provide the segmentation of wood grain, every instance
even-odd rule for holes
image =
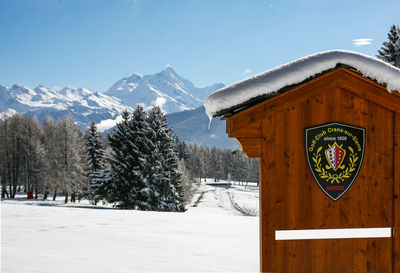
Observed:
[[[238,140],[249,157],[260,157],[260,232],[261,272],[301,273],[358,272],[400,272],[400,95],[388,93],[384,87],[346,68],[338,68],[285,93],[226,118],[228,135]],[[304,128],[323,124],[329,122],[339,122],[366,128],[366,141],[364,163],[355,182],[345,195],[336,202],[327,197],[317,185],[308,169],[304,145]],[[373,228],[376,227],[393,227],[393,238],[361,239],[309,240],[275,241],[275,230],[326,228]]]

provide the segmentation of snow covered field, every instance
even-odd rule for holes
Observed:
[[[13,273],[18,272],[36,273],[59,272],[221,272],[259,272],[259,252],[258,217],[243,216],[237,207],[258,207],[258,191],[238,186],[227,188],[220,186],[202,185],[199,193],[196,197],[202,196],[196,207],[191,207],[184,213],[148,212],[110,209],[106,207],[96,207],[81,203],[64,205],[61,201],[41,201],[21,199],[13,200],[2,200],[1,207],[1,272]]]

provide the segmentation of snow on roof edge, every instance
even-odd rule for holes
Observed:
[[[206,112],[210,119],[219,112],[244,103],[254,98],[275,92],[287,86],[300,83],[315,75],[325,71],[333,69],[339,64],[351,66],[364,76],[372,79],[381,84],[385,85],[389,93],[395,90],[400,91],[400,69],[378,59],[359,53],[343,50],[331,50],[310,55],[271,69],[235,83],[220,89],[208,96],[204,102]]]

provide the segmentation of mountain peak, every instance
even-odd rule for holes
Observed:
[[[41,85],[39,85],[33,90],[36,90],[45,91],[45,92],[50,90],[51,89],[45,86],[40,84]]]
[[[60,90],[75,90],[79,88],[75,88],[77,87],[67,85],[68,86],[66,86]]]
[[[14,93],[19,94],[24,94],[35,95],[36,93],[35,91],[28,87],[22,84],[18,83],[14,84],[13,85],[11,88],[11,91],[12,89]]]
[[[167,72],[177,73],[175,71],[171,65],[166,65],[164,69],[163,70]]]
[[[171,77],[171,76],[175,78],[178,76],[179,76],[172,67],[173,66],[168,65],[158,74],[163,74],[168,76]]]
[[[140,74],[135,72],[131,74],[127,74],[123,79],[141,79],[144,77]]]
[[[163,110],[167,113],[172,113],[195,108],[201,106],[204,98],[208,96],[211,92],[216,90],[216,87],[197,88],[188,80],[179,75],[169,64],[164,69],[157,73],[143,76],[137,73],[129,74],[122,79],[114,83],[106,93],[119,99],[128,106],[135,108],[137,104],[142,104],[146,108],[150,108],[163,102]]]
[[[28,89],[28,87],[22,84],[18,83],[14,84],[13,85],[11,88],[14,89],[18,89],[16,88],[20,89],[18,88]]]

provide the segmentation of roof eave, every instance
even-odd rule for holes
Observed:
[[[269,92],[268,94],[264,94],[250,99],[242,103],[229,108],[220,110],[213,115],[215,117],[220,117],[222,118],[229,117],[251,107],[257,104],[277,96],[286,92],[293,88],[308,82],[325,74],[339,68],[345,68],[362,75],[357,69],[348,65],[339,63],[334,68],[326,70],[312,76],[301,82],[294,84],[286,86],[276,91]],[[371,80],[376,81],[372,79]]]

